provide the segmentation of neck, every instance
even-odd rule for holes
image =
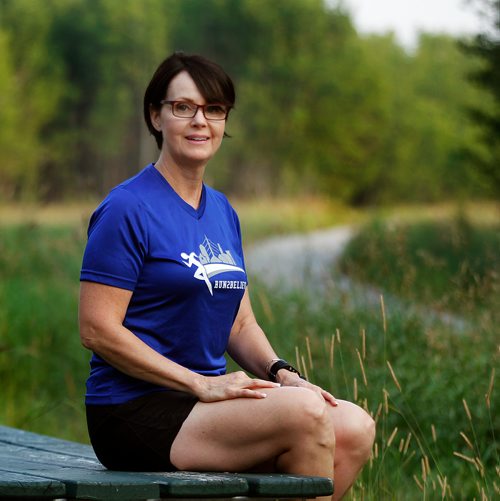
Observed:
[[[194,208],[198,209],[201,199],[203,180],[204,167],[192,168],[181,168],[173,163],[168,163],[161,156],[155,164],[156,169],[160,172],[174,190],[183,200]]]

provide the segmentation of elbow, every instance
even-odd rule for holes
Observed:
[[[80,340],[83,347],[91,351],[95,352],[99,351],[99,343],[98,341],[102,336],[99,335],[99,329],[90,322],[80,322]]]
[[[95,338],[89,333],[88,333],[86,329],[80,329],[80,337],[81,345],[85,348],[91,351],[95,351]]]
[[[91,351],[95,351],[94,348],[93,340],[90,338],[85,337],[81,336],[81,345],[85,348]]]

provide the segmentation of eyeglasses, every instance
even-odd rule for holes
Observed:
[[[201,108],[204,116],[207,120],[225,120],[227,117],[230,109],[228,106],[220,104],[214,104],[198,105],[190,102],[163,100],[159,104],[166,104],[170,105],[174,116],[180,118],[193,118],[197,113],[199,108]]]

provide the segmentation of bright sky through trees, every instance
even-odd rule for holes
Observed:
[[[472,0],[342,0],[344,4],[352,14],[356,27],[362,32],[369,33],[374,32],[378,33],[392,31],[396,34],[398,41],[408,48],[415,48],[419,31],[445,33],[457,36],[465,34],[476,34],[483,26],[483,22],[477,13],[477,9]]]

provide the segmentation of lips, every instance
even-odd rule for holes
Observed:
[[[208,141],[209,137],[208,136],[204,136],[190,135],[191,136],[187,136],[186,138],[191,141],[200,142]]]

